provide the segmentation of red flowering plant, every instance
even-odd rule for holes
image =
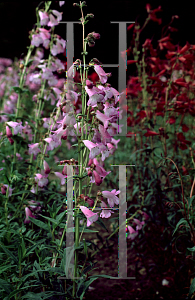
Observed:
[[[170,241],[177,246],[178,240],[176,233],[180,234],[187,233],[189,246],[186,252],[192,251],[190,258],[194,257],[195,238],[194,231],[194,212],[193,208],[195,167],[194,160],[195,150],[194,145],[194,118],[195,114],[194,89],[194,72],[195,46],[187,43],[183,46],[173,44],[172,35],[177,29],[172,26],[173,21],[179,16],[173,16],[171,22],[162,28],[162,35],[154,49],[152,37],[147,39],[140,45],[140,36],[148,23],[152,21],[161,25],[162,20],[156,16],[161,11],[161,7],[152,10],[151,6],[147,3],[146,8],[148,16],[142,27],[137,23],[130,25],[127,29],[132,35],[132,41],[130,46],[127,50],[127,66],[129,61],[136,66],[136,70],[128,66],[135,73],[129,77],[126,90],[127,100],[127,120],[128,132],[123,147],[127,153],[131,153],[128,163],[132,163],[136,166],[130,170],[130,200],[135,204],[129,206],[128,213],[134,213],[138,203],[153,218],[153,222],[159,222],[165,219]],[[137,239],[139,232],[132,226],[128,226],[129,236],[131,240]],[[150,227],[149,225],[143,228],[146,235]],[[174,223],[175,231],[169,229]],[[181,218],[180,212],[184,213]],[[121,56],[125,56],[122,51]]]

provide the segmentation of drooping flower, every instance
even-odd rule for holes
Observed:
[[[60,7],[65,4],[65,1],[59,1],[59,5]]]
[[[34,144],[28,144],[28,145],[30,149],[29,150],[29,154],[31,155],[32,154],[36,155],[40,152],[42,151],[38,148],[39,144],[40,143],[36,143]]]
[[[139,220],[134,218],[133,220],[134,222],[137,226],[136,227],[136,231],[141,230],[143,225],[146,223],[143,221],[139,221]]]
[[[138,231],[135,231],[131,226],[127,226],[130,234],[129,234],[127,238],[133,240],[137,237],[138,233]]]
[[[40,11],[39,10],[40,22],[41,27],[42,26],[47,25],[49,21],[49,17],[48,13]]]
[[[98,213],[94,213],[90,210],[84,206],[80,206],[80,208],[84,215],[86,216],[87,220],[87,227],[89,227],[92,223],[97,221],[98,219]]]
[[[113,119],[111,118],[113,117],[110,118],[106,116],[106,115],[102,113],[98,110],[96,112],[96,118],[102,122],[103,124],[104,122],[104,128],[107,128],[108,126],[109,120]]]
[[[101,150],[97,143],[95,144],[92,142],[88,140],[83,140],[83,142],[85,145],[90,151],[89,158],[92,159],[94,158],[101,153]]]
[[[111,215],[111,213],[115,213],[114,212],[108,209],[102,209],[104,208],[108,208],[108,207],[104,201],[101,202],[102,211],[100,215],[101,218],[109,218]]]
[[[12,133],[9,127],[7,125],[6,127],[6,134],[8,138],[11,138],[12,137]]]
[[[118,205],[119,203],[119,198],[115,195],[118,195],[120,192],[120,190],[116,191],[116,189],[112,190],[111,192],[107,191],[103,191],[102,193],[103,197],[107,198],[108,204],[111,206],[109,207],[114,207],[114,204]]]
[[[11,121],[6,123],[11,127],[14,128],[14,135],[19,134],[17,133],[22,133],[22,129],[25,127],[22,126],[22,122],[18,122],[20,123]]]
[[[146,137],[155,136],[160,134],[158,133],[157,133],[148,129],[147,128],[147,132],[143,135]]]
[[[102,84],[103,82],[103,84],[107,82],[107,79],[108,77],[104,70],[100,67],[102,66],[97,65],[94,65],[95,72],[97,73],[101,82]]]
[[[45,174],[49,174],[51,170],[50,169],[48,164],[44,159],[43,165],[44,163],[44,170]]]
[[[38,212],[41,210],[40,202],[37,202],[33,200],[29,200],[31,201],[28,201],[29,207],[31,210],[37,213]]]
[[[59,172],[54,172],[55,175],[59,178],[60,178],[61,182],[61,185],[64,185],[65,183],[65,178],[67,177]]]
[[[47,180],[46,176],[43,175],[39,173],[37,175],[36,173],[35,181],[38,182],[38,186],[42,188],[43,187],[47,185],[48,183],[48,178]]]
[[[52,10],[52,11],[53,14],[51,14],[49,16],[50,21],[49,21],[47,25],[50,27],[52,27],[58,25],[59,23],[62,19],[62,11],[61,13],[55,10]],[[56,15],[57,19],[53,16],[54,13],[55,17]]]
[[[66,42],[65,40],[56,38],[56,44],[53,44],[53,46],[51,50],[52,55],[56,56],[56,55],[60,53],[64,53],[64,51],[66,46]]]
[[[30,209],[27,207],[25,207],[25,211],[26,217],[24,221],[24,224],[27,224],[31,222],[29,218],[29,217],[36,218],[32,213]]]

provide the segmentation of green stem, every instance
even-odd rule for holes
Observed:
[[[83,35],[83,61],[84,67],[82,79],[82,110],[81,131],[81,140],[79,140],[78,145],[78,155],[79,175],[79,195],[82,194],[82,183],[83,169],[83,165],[84,155],[83,150],[81,147],[81,142],[84,138],[84,116],[86,112],[86,94],[85,90],[86,70],[85,62],[86,48],[86,42],[84,36],[85,36],[84,23],[84,17],[81,2],[80,0],[80,5],[82,17]],[[76,198],[75,199],[75,211],[76,209],[75,216],[75,247],[79,247],[79,220],[78,216],[79,210]],[[78,249],[76,249],[75,252],[74,273],[74,278],[78,276],[78,270],[77,272],[78,266]],[[74,298],[75,297],[76,291],[76,283],[75,278],[73,281],[73,290],[72,294]]]

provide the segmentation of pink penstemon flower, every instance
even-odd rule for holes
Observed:
[[[48,179],[45,177],[48,175],[45,175],[45,176],[39,173],[37,175],[36,173],[35,180],[38,184],[38,186],[42,188],[43,187],[47,185],[48,183]]]
[[[34,143],[36,144],[28,144],[28,145],[30,149],[29,150],[29,154],[31,155],[32,154],[36,155],[40,152],[42,151],[37,147],[39,147],[39,143]]]
[[[42,26],[47,25],[49,21],[49,17],[48,13],[40,11],[39,10],[40,24]]]
[[[98,213],[94,213],[89,209],[84,206],[80,206],[80,208],[84,215],[86,216],[87,220],[87,227],[89,227],[92,223],[97,221],[98,219]]]
[[[48,163],[44,160],[43,164],[44,166],[44,170],[45,174],[49,174],[51,170],[50,169]]]
[[[15,188],[11,189],[13,188],[9,187],[8,197],[10,197],[11,196],[13,191]],[[6,184],[3,185],[3,190],[6,191],[7,191],[8,185]],[[3,194],[3,193],[2,192],[2,194]],[[6,194],[6,193],[5,192],[5,194]]]
[[[99,186],[107,175],[112,171],[106,172],[104,169],[99,163],[96,158],[89,160],[88,166],[90,166],[90,168],[86,168],[86,169],[88,172],[88,176],[92,177],[91,178],[90,182],[94,183]]]
[[[116,191],[116,189],[112,190],[111,192],[107,191],[103,191],[102,194],[104,198],[107,198],[108,204],[111,206],[109,207],[114,207],[114,204],[118,205],[119,203],[119,198],[115,195],[118,195],[120,192],[120,190]]]
[[[65,1],[59,1],[59,5],[60,7],[65,4]]]
[[[106,116],[106,115],[102,113],[98,110],[96,112],[96,116],[98,120],[100,120],[103,124],[104,122],[104,128],[107,128],[108,126],[109,121],[113,118],[112,117],[110,118]]]
[[[30,209],[37,213],[38,212],[41,210],[40,202],[37,202],[33,200],[29,201],[28,200],[29,207]]]
[[[11,138],[12,137],[12,133],[9,127],[7,125],[6,127],[6,134],[8,138]]]
[[[6,123],[11,127],[14,128],[14,135],[17,135],[18,133],[22,133],[22,129],[25,127],[22,126],[22,122],[15,122],[11,121]]]
[[[143,221],[139,221],[139,220],[134,218],[133,220],[136,225],[137,225],[136,228],[137,231],[142,229],[142,226],[146,223]]]
[[[111,213],[115,213],[114,212],[108,209],[104,209],[104,208],[108,208],[108,207],[104,201],[101,201],[101,205],[102,211],[100,215],[101,218],[109,218],[111,215]]]
[[[25,211],[26,217],[24,221],[24,224],[29,224],[31,222],[29,218],[29,217],[36,218],[36,216],[32,214],[31,210],[27,207],[25,207]]]
[[[52,14],[50,13],[49,17],[49,21],[47,25],[47,26],[52,27],[58,25],[59,23],[62,19],[62,11],[61,13],[55,10],[52,10]],[[57,19],[55,18],[56,17],[57,17]],[[55,15],[55,17],[54,16]]]
[[[94,65],[94,69],[95,71],[98,75],[100,79],[101,83],[103,83],[103,84],[107,82],[108,74],[104,73],[106,72],[101,68],[102,67],[98,65]]]
[[[64,185],[65,184],[65,180],[66,176],[59,172],[54,172],[55,175],[59,178],[60,178],[61,182],[61,185]]]
[[[94,144],[94,143],[88,140],[83,140],[83,142],[85,145],[90,151],[89,158],[92,159],[96,157],[96,156],[100,154],[101,150],[98,146],[98,144]]]
[[[127,226],[128,230],[129,230],[129,234],[127,238],[133,240],[137,237],[138,233],[138,231],[134,230],[134,228],[130,226]]]
[[[57,54],[65,52],[64,51],[66,46],[66,42],[65,40],[56,38],[56,44],[53,44],[53,46],[51,50],[52,55],[56,56]]]

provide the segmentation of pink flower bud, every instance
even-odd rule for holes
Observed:
[[[29,218],[29,217],[36,218],[32,213],[30,209],[27,207],[25,207],[25,211],[26,217],[24,221],[24,224],[27,224],[31,222]]]
[[[45,174],[49,174],[51,170],[50,169],[48,164],[44,159],[44,170]]]
[[[90,169],[88,172],[88,176],[91,177],[93,173],[92,172]]]
[[[87,198],[85,200],[89,205],[91,207],[95,206],[94,205],[94,200],[88,197],[84,197]]]
[[[12,146],[14,144],[14,140],[12,138],[8,138],[9,141]]]
[[[93,87],[93,83],[89,80],[87,78],[86,83],[87,87],[90,89],[94,88]]]
[[[2,186],[1,189],[1,193],[4,195],[6,195],[6,190],[8,189],[4,186]]]
[[[98,33],[93,32],[92,34],[95,39],[100,39],[100,34]]]
[[[12,137],[12,133],[9,127],[7,125],[6,127],[6,134],[8,138],[11,138]]]
[[[93,172],[95,180],[96,185],[99,186],[102,182],[102,180],[99,174],[94,170]]]

